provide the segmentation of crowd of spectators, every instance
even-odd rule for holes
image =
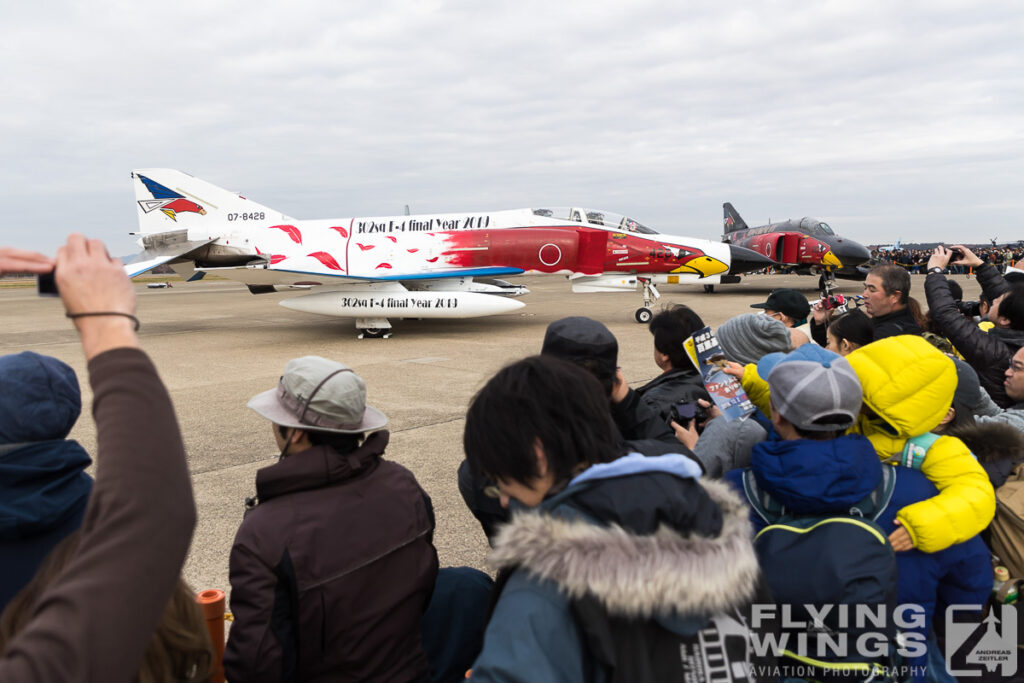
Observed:
[[[679,304],[651,319],[652,348],[625,350],[602,322],[577,315],[550,323],[533,356],[511,362],[488,381],[467,406],[463,443],[465,462],[452,476],[492,547],[493,577],[474,569],[440,567],[433,543],[435,507],[410,471],[386,458],[388,418],[366,401],[371,390],[354,369],[334,359],[306,356],[288,361],[278,385],[250,399],[248,406],[266,419],[280,459],[261,470],[230,555],[232,625],[222,662],[180,573],[197,519],[182,440],[168,393],[138,341],[134,291],[121,265],[100,243],[73,234],[56,258],[0,248],[0,272],[56,272],[61,299],[79,335],[88,366],[98,436],[96,481],[83,472],[91,457],[67,436],[82,406],[75,373],[57,360],[29,353],[0,357],[1,543],[11,557],[0,574],[0,681],[214,681],[224,672],[229,681],[377,681],[948,680],[944,627],[947,607],[966,607],[979,621],[993,588],[991,554],[1010,564],[1015,550],[997,525],[996,490],[1024,474],[1024,286],[1005,279],[997,266],[1015,255],[937,247],[924,258],[926,311],[912,295],[906,269],[881,264],[866,275],[863,308],[840,312],[783,289],[718,327],[721,368],[741,385],[757,410],[744,419],[726,419],[682,346],[705,325],[698,312]],[[823,608],[852,602],[878,607],[888,617],[910,604],[921,619],[882,624],[882,646],[817,657],[753,645],[786,633],[816,644],[821,637],[861,633]],[[956,306],[949,267],[971,269],[983,288],[983,311]],[[622,352],[649,355],[662,374],[641,387],[632,388],[617,363]],[[818,616],[807,622],[761,617],[776,607],[796,605]]]
[[[890,263],[904,268],[914,274],[921,274],[925,272],[927,263],[932,253],[933,249],[910,249],[904,248],[883,250],[874,247],[869,249],[871,254],[871,263]],[[1024,258],[1024,246],[1016,244],[1012,245],[981,247],[973,248],[974,252],[983,262],[1004,270]],[[966,274],[970,272],[970,267],[959,264],[953,264],[950,269],[953,274]]]

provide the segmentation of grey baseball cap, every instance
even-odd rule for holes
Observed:
[[[288,361],[277,387],[254,396],[247,405],[262,416],[281,426],[309,430],[353,434],[379,430],[387,424],[387,416],[367,404],[365,382],[349,366],[317,356],[306,356]]]
[[[813,344],[804,344],[788,354],[774,353],[765,356],[757,365],[758,374],[768,382],[771,392],[771,402],[777,412],[798,428],[810,431],[845,430],[854,424],[860,411],[862,400],[862,389],[859,379],[847,360],[839,355]],[[834,418],[824,422],[820,421],[825,417]]]

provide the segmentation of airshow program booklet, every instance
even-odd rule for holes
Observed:
[[[727,421],[745,417],[754,412],[755,407],[749,399],[738,379],[724,372],[726,360],[724,353],[710,327],[706,327],[694,333],[683,345],[689,357],[701,374],[705,387],[716,405],[721,411]]]

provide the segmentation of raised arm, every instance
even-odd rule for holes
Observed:
[[[119,261],[110,259],[101,243],[73,235],[57,257],[57,281],[68,313],[107,312],[115,315],[76,317],[94,393],[93,412],[98,429],[97,476],[81,530],[80,549],[35,606],[31,621],[10,643],[0,659],[0,681],[126,681],[135,678],[143,654],[174,589],[187,552],[195,520],[195,510],[182,441],[169,396],[149,358],[139,349],[132,320],[119,314],[134,312],[135,295]]]

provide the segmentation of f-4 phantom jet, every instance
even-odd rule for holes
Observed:
[[[293,289],[309,292],[280,302],[284,307],[312,313],[355,318],[360,336],[388,336],[391,326],[388,318],[466,318],[511,312],[525,305],[513,299],[529,291],[499,278],[525,274],[557,274],[568,278],[574,292],[642,291],[644,305],[634,314],[638,322],[650,321],[652,300],[658,298],[657,284],[695,281],[729,272],[744,272],[765,267],[772,260],[742,247],[680,236],[663,235],[626,216],[580,208],[542,208],[443,214],[298,220],[185,173],[168,169],[133,170],[142,252],[126,269],[131,277],[166,263],[189,282],[210,274],[245,283],[254,294]]]
[[[827,284],[833,287],[836,276],[854,279],[863,279],[863,275],[856,267],[870,260],[870,252],[861,244],[836,234],[829,225],[815,218],[808,217],[754,227],[749,227],[730,203],[724,203],[723,207],[724,221],[723,241],[731,245],[745,247],[773,260],[775,265],[794,266],[798,274],[821,274],[820,287],[825,290]]]

